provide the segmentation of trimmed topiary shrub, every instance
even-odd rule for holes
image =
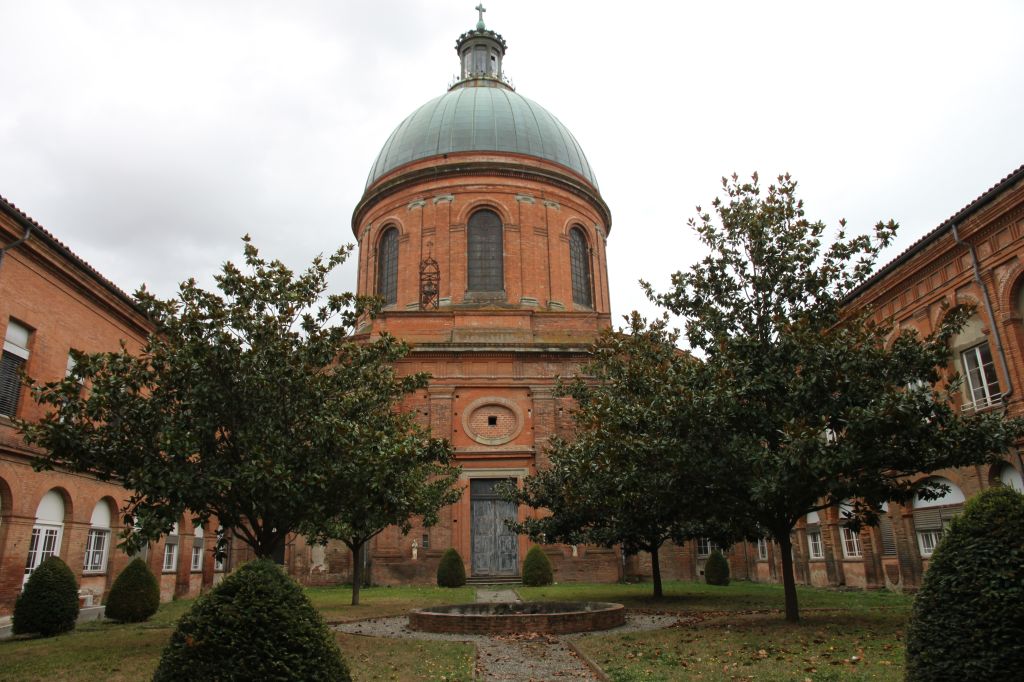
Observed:
[[[466,576],[464,564],[458,552],[454,548],[450,548],[445,551],[440,560],[437,571],[437,585],[443,587],[460,587],[466,584]]]
[[[553,570],[549,559],[540,546],[535,545],[529,550],[525,559],[524,558],[522,577],[524,585],[529,586],[541,586],[550,585],[553,581]]]
[[[142,622],[151,617],[158,609],[160,601],[160,591],[158,581],[143,559],[137,558],[128,564],[115,580],[107,598],[105,613],[107,618],[123,622]]]
[[[705,562],[704,573],[706,584],[723,586],[728,585],[730,581],[730,571],[728,561],[722,553],[718,550],[714,550],[710,554]]]
[[[915,601],[907,635],[907,680],[912,682],[929,680],[1017,680],[1024,655],[1024,547],[1024,496],[1006,487],[996,487],[984,491],[967,502],[963,513],[952,521],[935,551]]]
[[[12,633],[17,634],[37,633],[45,637],[53,636],[74,629],[79,612],[78,585],[73,572],[60,558],[53,556],[46,559],[33,571],[22,592],[17,598],[13,614]]]
[[[299,585],[269,560],[257,560],[245,564],[199,600],[181,619],[163,655],[153,678],[154,682],[208,680],[326,680],[351,681],[350,674],[333,637]]]

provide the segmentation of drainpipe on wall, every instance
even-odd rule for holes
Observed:
[[[971,256],[974,278],[982,294],[983,301],[994,337],[997,353],[1005,379],[1007,388],[1002,394],[1002,399],[1007,405],[1009,397],[1013,394],[1014,388],[1002,342],[1001,335],[990,300],[987,288],[982,279],[978,255],[973,245],[960,239],[956,223],[951,223],[951,232],[956,244],[966,246]],[[1024,474],[1024,462],[1020,448],[1017,448],[1017,456],[1022,476]]]
[[[7,245],[0,248],[0,267],[2,267],[4,257],[7,251],[14,248],[27,241],[30,237],[32,228],[31,225],[25,227],[25,232],[23,236],[15,241]]]

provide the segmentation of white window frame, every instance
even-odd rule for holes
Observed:
[[[193,545],[191,559],[191,572],[202,572],[202,565],[203,549],[202,545]]]
[[[863,558],[863,553],[859,534],[844,524],[841,529],[843,544],[843,552],[844,558],[850,559]]]
[[[1002,394],[994,361],[987,340],[965,350],[960,353],[966,387],[968,392],[968,399],[965,405],[967,409],[979,410],[988,408],[1002,403]],[[983,349],[988,352],[989,362],[985,363],[982,353]],[[975,385],[979,378],[981,385]],[[993,385],[998,391],[992,390]]]
[[[759,560],[766,561],[768,560],[768,543],[767,539],[763,538],[759,538],[757,546],[758,548],[758,556]]]
[[[715,548],[715,544],[707,537],[699,537],[697,540],[697,556],[700,558],[707,558]]]
[[[922,557],[927,558],[932,556],[943,535],[943,529],[926,529],[917,531],[919,549]]]
[[[814,560],[823,559],[824,555],[821,532],[818,530],[816,531],[812,531],[807,534],[808,541],[809,557]]]
[[[175,523],[172,530],[165,539],[162,573],[175,573],[178,567],[180,537],[178,533],[178,524]]]
[[[176,572],[178,557],[178,545],[175,543],[165,543],[164,549],[163,566],[162,571],[165,573],[171,573]]]
[[[62,525],[43,524],[37,523],[33,526],[25,569],[24,578],[25,583],[34,570],[46,559],[52,556],[59,556],[63,529]]]
[[[110,532],[110,529],[90,528],[88,532],[83,569],[83,573],[90,574],[101,574],[106,572]]]

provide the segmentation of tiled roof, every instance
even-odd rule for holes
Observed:
[[[135,303],[134,299],[74,252],[45,228],[14,204],[0,194],[0,210],[10,216],[24,227],[32,229],[30,239],[38,238],[70,261],[86,274],[137,312],[142,312]]]
[[[982,194],[935,228],[916,241],[895,258],[880,269],[867,280],[848,294],[846,301],[851,302],[864,293],[878,282],[927,246],[951,229],[953,225],[959,223],[989,203],[1005,190],[1024,179],[1024,164],[1010,173]]]

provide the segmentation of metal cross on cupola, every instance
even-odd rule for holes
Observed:
[[[485,26],[483,14],[487,10],[480,2],[475,8],[478,12],[479,16],[477,26],[476,25],[477,30],[484,30]]]

